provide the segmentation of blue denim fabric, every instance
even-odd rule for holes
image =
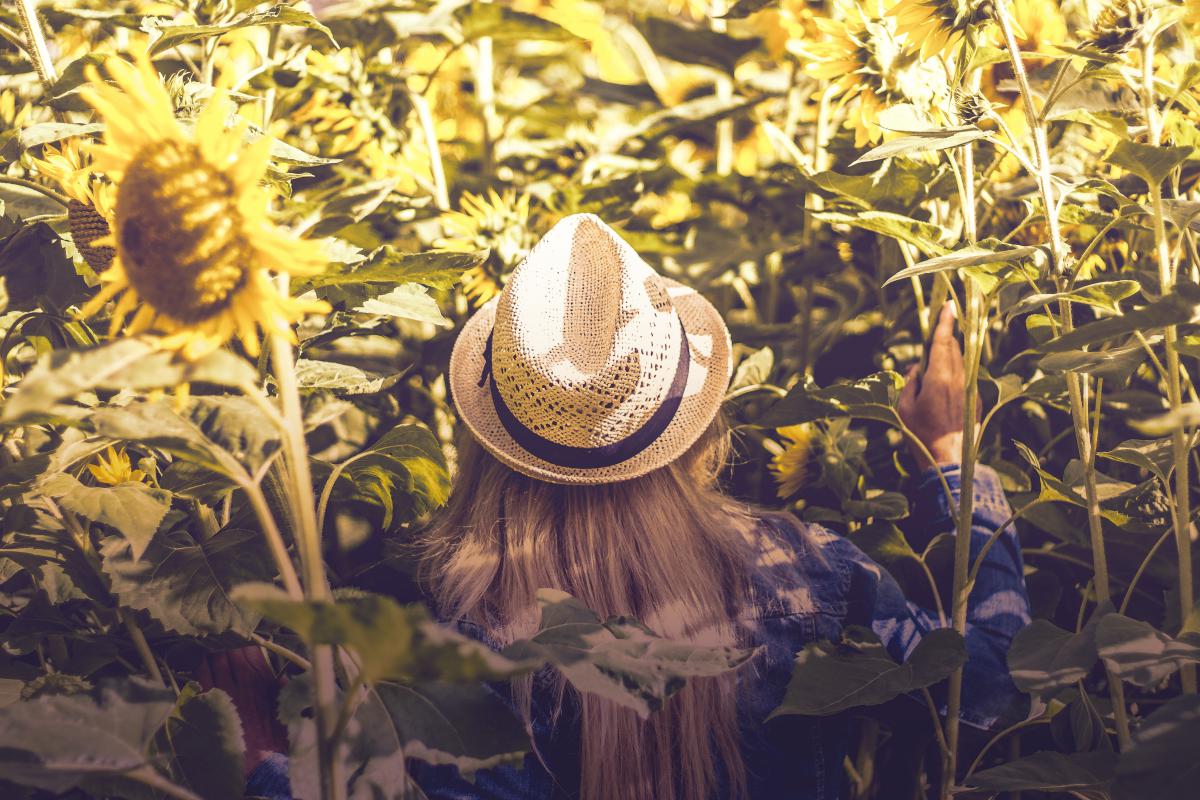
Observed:
[[[752,600],[740,620],[749,645],[763,645],[764,652],[739,672],[739,701],[744,755],[752,797],[759,799],[831,800],[839,795],[850,724],[846,715],[818,718],[789,716],[763,722],[783,698],[796,652],[813,641],[838,638],[846,625],[871,626],[894,658],[904,660],[925,633],[939,626],[936,612],[906,600],[893,578],[849,541],[815,524],[803,523],[787,513],[764,514],[750,541],[755,560]],[[1026,703],[1007,675],[1006,654],[1014,634],[1030,620],[1019,545],[1011,525],[987,552],[969,597],[966,641],[969,659],[965,668],[961,718],[967,725],[985,729],[1019,719]],[[527,755],[521,767],[503,766],[480,771],[470,783],[452,767],[409,762],[415,779],[430,800],[562,800],[575,797],[579,771],[579,733],[572,707],[564,708],[555,727],[550,727],[550,705],[535,688],[533,713],[536,754]],[[934,469],[921,475],[915,490],[912,520],[931,536],[954,530],[953,511],[959,500],[960,469],[956,465],[940,468],[954,498],[948,498]],[[995,529],[1009,520],[1011,512],[995,471],[980,465],[975,474],[971,555],[974,560]],[[508,701],[503,685],[492,689]]]

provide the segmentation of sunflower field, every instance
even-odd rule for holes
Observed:
[[[848,536],[940,616],[947,633],[903,666],[862,638],[811,646],[800,654],[783,713],[852,715],[856,738],[842,776],[846,798],[1053,797],[1139,799],[1195,797],[1200,776],[1200,621],[1196,570],[1200,408],[1200,4],[1193,0],[313,0],[13,0],[0,7],[0,789],[2,797],[242,798],[244,732],[228,694],[201,686],[196,669],[205,654],[256,644],[285,683],[277,712],[288,733],[293,793],[304,800],[422,797],[406,770],[413,760],[472,770],[522,759],[530,746],[524,726],[481,685],[552,664],[576,687],[652,715],[687,678],[736,668],[746,657],[670,641],[545,591],[540,633],[497,654],[437,623],[420,604],[412,538],[450,493],[456,424],[444,376],[454,335],[556,219],[575,212],[598,213],[660,271],[700,289],[728,319],[738,360],[725,411],[738,435],[729,491],[763,506],[785,507]],[[967,598],[976,572],[964,537],[908,535],[909,432],[894,409],[900,388],[945,301],[955,304],[966,358],[965,429],[963,484],[983,462],[1003,477],[1016,525],[1035,616],[1007,655],[1011,675],[1030,702],[1025,719],[983,737],[958,725]],[[913,723],[878,712],[904,693],[929,701]],[[971,527],[970,500],[957,508],[959,530]]]

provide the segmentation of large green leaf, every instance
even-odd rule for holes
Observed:
[[[762,44],[759,38],[739,38],[704,27],[689,27],[661,17],[647,17],[638,25],[656,54],[684,63],[701,64],[732,74],[738,63]]]
[[[1036,619],[1016,634],[1007,656],[1010,673],[1018,688],[1037,697],[1047,698],[1085,678],[1095,665],[1098,657],[1095,638],[1096,626],[1103,615],[1097,612],[1078,634],[1067,631],[1045,619]]]
[[[1179,283],[1172,293],[1151,303],[1118,316],[1101,319],[1078,327],[1074,330],[1049,341],[1038,349],[1042,352],[1057,352],[1079,349],[1137,331],[1146,332],[1170,325],[1200,321],[1200,285]]]
[[[1200,695],[1175,696],[1144,719],[1133,734],[1133,745],[1121,754],[1116,766],[1117,777],[1114,786],[1114,797],[1120,800],[1181,800],[1195,795],[1196,788],[1200,783],[1200,760],[1197,756],[1196,744],[1200,739]]]
[[[385,510],[384,526],[389,526],[399,510],[408,510],[413,515],[421,515],[443,505],[449,497],[450,481],[442,451],[434,435],[422,425],[401,424],[390,430],[365,451],[350,459],[340,468],[342,477],[353,482],[357,494],[381,505]]]
[[[1184,632],[1177,640],[1146,623],[1118,614],[1109,614],[1099,621],[1095,634],[1097,652],[1113,673],[1122,679],[1141,687],[1155,686],[1182,667],[1183,663],[1200,662],[1200,632]]]
[[[90,780],[118,777],[141,771],[154,772],[150,749],[151,740],[174,707],[174,695],[169,689],[129,680],[103,683],[95,694],[48,695],[0,708],[0,779],[59,793],[78,786],[85,788]]]
[[[737,668],[749,661],[758,650],[704,645],[663,639],[636,621],[626,617],[613,617],[603,622],[577,600],[558,590],[540,589],[537,596],[541,611],[540,629],[531,639],[515,642],[504,650],[505,655],[519,661],[546,661],[559,669],[575,689],[600,696],[634,710],[643,717],[661,708],[667,697],[681,689],[688,678],[715,676]]]
[[[112,439],[148,444],[194,462],[237,483],[244,478],[246,472],[255,473],[278,451],[280,441],[278,428],[251,400],[238,396],[206,396],[189,399],[178,413],[167,400],[137,403],[122,407],[101,408],[92,413],[91,422],[97,433]]]
[[[150,55],[156,55],[190,42],[221,36],[231,31],[243,28],[262,26],[285,25],[298,26],[315,30],[325,35],[331,43],[336,44],[329,29],[310,12],[281,3],[266,10],[247,14],[225,23],[197,25],[170,25],[154,26],[157,34],[150,49]]]
[[[1104,791],[1113,778],[1114,771],[1113,754],[1106,752],[1062,753],[1050,751],[1041,751],[999,766],[979,771],[965,782],[969,787],[996,792],[1034,790],[1085,793]]]
[[[535,664],[505,658],[483,645],[433,621],[425,607],[418,604],[403,606],[384,596],[371,594],[357,595],[335,601],[292,600],[281,590],[269,584],[241,586],[233,595],[240,605],[292,630],[310,645],[327,644],[345,646],[357,654],[364,679],[371,683],[389,679],[406,681],[439,680],[462,682],[505,678],[531,669]]]
[[[460,26],[463,38],[469,42],[482,37],[489,37],[499,40],[531,40],[569,41],[575,39],[574,35],[555,23],[533,14],[515,10],[499,4],[474,0],[455,9],[454,16]]]
[[[1120,139],[1108,157],[1109,162],[1137,175],[1146,181],[1148,185],[1158,185],[1176,168],[1195,153],[1195,149],[1189,146],[1158,146],[1136,142],[1129,139]]]
[[[850,166],[877,161],[890,158],[959,147],[974,141],[991,137],[989,133],[972,126],[913,132],[885,142],[873,148],[853,162]]]
[[[929,687],[945,678],[966,661],[967,655],[963,637],[952,629],[937,629],[925,635],[903,664],[894,661],[876,636],[869,629],[850,625],[844,632],[840,642],[824,641],[810,643],[797,655],[791,679],[781,705],[771,713],[771,717],[793,714],[827,716],[855,707],[878,705],[906,693]]]
[[[243,636],[252,633],[260,618],[256,610],[235,604],[230,594],[241,584],[270,580],[275,574],[274,567],[258,532],[228,528],[204,540],[197,540],[185,531],[178,529],[158,535],[139,561],[133,559],[127,542],[117,537],[106,538],[101,545],[104,572],[109,576],[113,591],[125,607],[146,611],[168,630],[191,636],[219,634],[230,630]]]
[[[424,286],[414,283],[408,283],[397,287],[389,292],[370,298],[354,309],[356,312],[428,323],[439,326],[450,327],[452,323],[443,315],[437,302]]]
[[[808,376],[765,412],[756,424],[763,427],[780,427],[834,417],[848,417],[872,419],[896,426],[899,420],[894,407],[903,384],[900,376],[893,372],[884,371],[854,382],[836,384],[823,388],[817,387]]]
[[[297,290],[315,289],[318,295],[339,307],[352,308],[401,284],[419,284],[436,289],[448,289],[460,280],[464,272],[481,264],[488,256],[487,250],[466,253],[450,251],[429,251],[418,253],[400,253],[386,245],[371,252],[369,256],[331,265],[329,269],[317,275],[297,280]]]
[[[185,686],[158,737],[158,749],[169,754],[175,771],[185,784],[205,800],[225,800],[242,796],[245,788],[243,779],[245,748],[241,719],[230,696],[218,688],[201,693],[197,684],[192,683]]]
[[[397,373],[384,377],[371,376],[360,368],[351,365],[334,362],[305,359],[298,359],[295,365],[297,385],[302,392],[321,391],[330,391],[340,395],[360,395],[377,393],[393,386],[404,376],[404,372]]]
[[[853,214],[835,212],[820,212],[813,214],[814,218],[834,224],[843,224],[868,230],[914,245],[924,252],[940,255],[946,253],[946,248],[939,243],[950,236],[941,226],[928,222],[920,221],[904,215],[883,211],[865,211]]]
[[[149,390],[189,382],[211,383],[222,386],[253,385],[258,379],[252,364],[224,350],[219,350],[197,361],[188,361],[139,339],[123,338],[95,348],[84,350],[57,350],[42,359],[21,381],[16,391],[4,404],[0,414],[0,422],[21,423],[63,415],[78,416],[67,409],[59,410],[60,405],[87,391]]]
[[[117,529],[129,544],[133,560],[138,561],[146,550],[170,507],[170,496],[165,492],[154,489],[140,482],[129,481],[106,487],[86,486],[70,474],[58,473],[39,483],[37,487],[40,492],[56,499],[62,507],[94,522],[105,524]]]
[[[1117,314],[1120,310],[1119,302],[1132,296],[1140,290],[1140,285],[1134,280],[1113,280],[1094,283],[1065,292],[1028,295],[1007,312],[1011,316],[1029,312],[1056,303],[1061,299],[1102,309],[1110,314]]]
[[[916,276],[955,269],[1013,262],[1028,258],[1033,258],[1044,252],[1043,248],[1034,246],[1016,246],[1004,247],[994,250],[975,245],[971,245],[945,255],[934,257],[905,268],[894,274],[884,282],[885,286],[897,281]]]
[[[432,764],[450,764],[467,773],[504,763],[519,763],[531,746],[522,723],[494,691],[479,683],[462,685],[437,682],[424,682],[407,685],[386,682],[378,685],[375,690],[403,744],[405,755]],[[478,724],[486,719],[487,725]]]

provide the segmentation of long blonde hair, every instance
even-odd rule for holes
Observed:
[[[744,532],[753,524],[747,509],[721,494],[717,480],[728,453],[729,433],[721,418],[676,462],[634,480],[593,486],[556,485],[527,477],[500,463],[466,433],[460,442],[457,490],[426,538],[430,585],[441,614],[481,625],[496,642],[505,643],[536,633],[538,615],[535,594],[540,587],[567,591],[601,616],[632,614],[664,637],[733,645],[739,636],[734,621],[748,594]],[[592,695],[579,695],[581,737],[580,800],[710,800],[722,785],[725,798],[746,797],[746,775],[739,748],[735,674],[718,677],[692,680],[660,710],[643,721],[633,711]],[[514,696],[529,726],[531,679],[514,683]],[[561,679],[556,694],[561,709],[563,693]]]

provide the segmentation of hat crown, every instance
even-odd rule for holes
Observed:
[[[497,389],[514,417],[529,430],[554,443],[577,447],[599,447],[617,442],[637,431],[662,403],[673,380],[685,337],[663,280],[620,236],[594,214],[575,214],[560,220],[535,246],[515,270],[498,301],[493,331],[492,376]]]

